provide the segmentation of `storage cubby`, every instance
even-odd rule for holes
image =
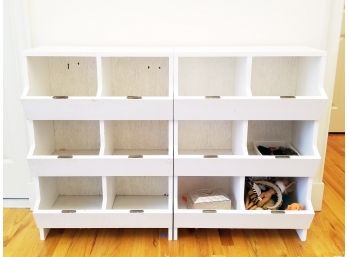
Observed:
[[[96,96],[97,92],[97,76],[96,57],[27,57],[27,63],[29,83],[29,87],[28,96]]]
[[[213,190],[218,189],[228,196],[231,201],[231,210],[242,209],[242,204],[243,192],[242,188],[243,184],[240,177],[210,177],[193,176],[191,177],[187,176],[177,177],[177,201],[176,205],[178,210],[196,210],[187,208],[187,197],[189,193],[194,192],[198,190]]]
[[[178,96],[241,96],[248,95],[248,79],[250,75],[250,69],[248,65],[248,59],[245,57],[178,57]]]
[[[136,96],[140,97],[147,96],[169,96],[169,82],[171,78],[169,78],[169,57],[106,57],[102,59],[102,77],[103,85],[102,96]]]
[[[116,210],[149,210],[153,209],[160,210],[169,210],[169,195],[172,195],[169,191],[169,181],[168,177],[128,177],[107,177],[107,199],[106,208]]]
[[[100,130],[99,121],[56,121],[33,121],[35,145],[33,155],[56,155],[60,156],[81,155],[98,155],[100,148]]]
[[[149,155],[169,155],[169,142],[170,138],[169,131],[170,130],[168,121],[150,121],[105,121],[105,155],[132,155],[136,156]]]
[[[318,96],[322,95],[322,58],[320,57],[275,56],[277,57],[254,57],[252,63],[251,88],[253,96]]]
[[[178,130],[177,134],[178,152],[179,155],[232,155],[243,154],[244,150],[241,142],[243,137],[243,123],[239,121],[177,121]]]
[[[282,146],[285,145],[291,146],[291,147],[298,152],[299,156],[308,156],[317,154],[316,138],[317,134],[316,121],[263,121],[248,121],[248,149],[249,155],[256,155],[260,154],[255,150],[255,145],[275,146],[278,145]]]
[[[290,183],[294,182],[293,188],[287,194],[286,192],[282,194],[282,202],[279,208],[274,209],[277,210],[286,210],[287,206],[291,204],[296,203],[300,204],[304,208],[300,210],[290,210],[292,211],[312,210],[310,192],[311,192],[310,188],[311,186],[309,178],[305,177],[253,177],[252,180],[255,181],[259,181],[263,182],[264,181],[272,183],[276,187],[278,187],[281,193],[281,188],[276,184],[281,182],[284,186],[284,181],[288,181],[285,183]],[[245,186],[244,199],[248,198],[248,191],[250,190],[250,186],[248,182],[251,179],[247,177],[245,180]],[[276,193],[271,199],[276,203],[277,195],[276,197]],[[264,191],[269,190],[267,189],[271,188],[266,186]],[[251,209],[248,211],[256,211]],[[245,208],[246,210],[246,205]]]
[[[102,177],[39,177],[38,179],[39,183],[38,184],[40,195],[40,200],[38,210],[100,210],[102,207]]]

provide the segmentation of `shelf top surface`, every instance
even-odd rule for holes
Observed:
[[[243,47],[197,47],[119,47],[55,47],[51,46],[43,47],[32,48],[24,51],[24,56],[87,56],[94,57],[99,56],[103,57],[124,56],[136,57],[147,56],[169,56],[175,53],[178,56],[230,56],[325,56],[326,52],[322,50],[308,47],[292,46],[265,46]]]

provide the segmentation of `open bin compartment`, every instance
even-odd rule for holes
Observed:
[[[176,176],[188,176],[192,175],[211,176],[226,176],[237,175],[236,171],[245,174],[238,169],[231,169],[231,167],[240,167],[240,161],[242,156],[247,156],[246,141],[246,137],[247,121],[177,121],[175,124],[175,163],[174,167]]]
[[[203,96],[207,97],[216,96],[242,96],[248,94],[248,79],[250,72],[248,65],[248,59],[243,57],[178,57],[178,96]]]
[[[168,156],[170,151],[169,146],[169,142],[171,139],[170,130],[168,121],[105,121],[105,136],[106,140],[105,145],[105,155],[127,156],[131,158],[143,157],[147,155],[154,156]]]
[[[243,145],[239,142],[243,136],[243,124],[239,121],[177,121],[177,134],[178,154],[179,156],[186,155],[202,155],[200,156],[209,158],[218,157],[218,155],[228,155],[243,154]]]
[[[44,56],[42,57],[27,57],[27,63],[29,83],[29,88],[27,96],[96,96],[97,92],[97,78],[96,57],[54,57]]]
[[[33,121],[35,144],[33,151],[33,157],[45,155],[63,157],[70,157],[74,155],[99,155],[100,145],[100,127],[98,121],[61,121],[56,120],[54,121]]]
[[[164,97],[169,96],[169,57],[103,57],[102,62],[103,96],[120,96],[143,97],[149,96]]]
[[[279,56],[275,57],[253,57],[252,63],[251,88],[253,96],[323,96],[323,57],[303,56]]]
[[[233,215],[243,209],[244,178],[240,177],[174,177],[174,228],[220,228],[233,227],[237,221],[233,220]],[[201,189],[209,190],[218,189],[230,198],[231,202],[231,209],[196,209],[188,208],[187,201],[187,197],[190,192],[194,192]]]
[[[173,169],[173,157],[172,153],[173,137],[173,127],[172,122],[168,121],[141,120],[135,121],[103,121],[105,138],[104,146],[102,150],[102,155],[104,159],[103,166],[105,171],[111,171],[106,175],[116,175],[141,176],[145,173],[151,176],[171,176]]]
[[[259,210],[261,211],[266,210],[279,211],[283,211],[287,210],[288,206],[294,203],[298,203],[301,207],[301,210],[312,210],[311,199],[310,195],[311,187],[309,178],[305,177],[297,178],[299,177],[246,177],[245,184],[244,199],[250,198],[248,196],[249,193],[256,196],[257,191],[251,186],[254,182],[261,191],[261,193],[269,190],[273,190],[274,194],[271,199],[272,203],[268,203],[271,208],[266,208],[267,204],[263,208],[254,204],[249,201],[249,205],[245,204],[245,209],[250,211]],[[273,208],[273,207],[279,204],[279,207]]]
[[[38,177],[39,197],[39,202],[36,210],[61,210],[59,211],[68,210],[102,210],[102,177]]]
[[[196,212],[197,211],[202,212],[202,209],[194,209],[188,208],[187,203],[187,199],[188,195],[196,191],[205,190],[209,191],[213,190],[217,190],[221,192],[229,198],[231,202],[231,208],[226,210],[235,210],[241,208],[240,203],[241,192],[242,185],[240,177],[190,177],[184,176],[182,177],[177,177],[177,183],[176,187],[177,191],[177,203],[176,205],[178,210],[184,210]]]
[[[256,176],[264,175],[269,176],[284,176],[288,174],[301,177],[312,176],[317,172],[321,162],[321,158],[318,152],[316,142],[318,125],[316,121],[249,121],[248,126],[247,149],[248,147],[247,168],[245,174]],[[294,156],[290,153],[280,153],[273,149],[279,149],[279,146],[286,146],[299,154]],[[272,155],[263,155],[260,153],[259,146],[266,147],[267,150],[272,150]]]
[[[131,176],[133,177],[120,176],[115,177],[105,177],[105,197],[103,204],[103,208],[106,214],[105,218],[108,218],[108,227],[119,227],[130,228],[134,227],[147,228],[167,228],[170,230],[172,227],[172,177],[157,177],[153,176],[149,177]]]
[[[288,203],[283,202],[286,209],[288,204],[295,203],[301,204],[303,208],[302,210],[258,210],[247,210],[243,211],[244,214],[243,219],[248,222],[245,228],[253,228],[276,229],[308,229],[314,216],[314,213],[311,201],[312,179],[305,177],[297,177],[293,178],[285,178],[295,182],[295,186],[294,191],[290,192],[286,195],[286,202]],[[268,180],[281,181],[285,179],[275,177],[271,178],[260,177],[262,178],[254,178],[254,180]],[[245,197],[247,196],[248,190],[246,181]]]
[[[120,177],[107,177],[107,196],[106,209],[119,210],[126,210],[132,213],[140,212],[148,210],[169,211],[170,209],[169,197],[171,197],[171,193],[169,187],[169,177],[139,177],[141,176],[133,177],[118,176]]]
[[[102,183],[102,177],[37,177],[36,182],[37,194],[35,206],[33,211],[36,223],[39,228],[82,228],[103,227],[107,227],[107,223],[104,222],[102,215],[103,194]]]
[[[267,147],[286,146],[294,150],[298,155],[290,155],[292,158],[304,156],[316,156],[317,154],[316,138],[317,134],[317,125],[315,121],[248,121],[248,149],[249,155],[258,155],[262,157],[265,157],[269,155],[262,155],[257,148],[261,145]],[[281,157],[276,154],[272,157]],[[281,154],[288,158],[286,154]]]

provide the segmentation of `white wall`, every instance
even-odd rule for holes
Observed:
[[[329,50],[329,66],[326,86],[327,92],[331,95],[333,80],[330,76],[336,65],[336,35],[333,28],[339,27],[339,18],[331,17],[339,12],[343,5],[343,0],[207,0],[97,0],[30,0],[28,6],[29,25],[32,46],[47,45],[71,46],[86,45],[106,45],[110,46],[129,45],[159,45],[163,46],[194,45],[303,45]],[[318,144],[323,156],[325,156],[326,135],[329,113],[324,117]],[[315,181],[318,185],[316,192],[320,203],[323,186],[321,182],[322,174],[320,170]]]
[[[30,0],[30,12],[31,32],[34,45],[160,45],[253,45],[257,44],[286,45],[306,45],[324,48],[326,44],[327,29],[330,12],[331,0],[184,0],[70,0]]]
[[[4,100],[3,104],[4,108],[4,133],[3,137],[4,147],[4,173],[3,177],[4,181],[4,198],[28,198],[31,192],[30,177],[30,173],[27,165],[26,158],[28,150],[28,143],[26,129],[26,120],[24,116],[22,106],[19,98],[22,92],[23,87],[22,58],[21,59],[22,52],[29,44],[29,38],[26,29],[26,23],[25,16],[26,11],[22,0],[5,0],[4,3],[4,85]],[[16,205],[24,203],[22,201],[17,201]]]

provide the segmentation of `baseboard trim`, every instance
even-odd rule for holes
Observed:
[[[4,198],[3,201],[3,207],[6,208],[30,208],[31,206],[29,198]]]

